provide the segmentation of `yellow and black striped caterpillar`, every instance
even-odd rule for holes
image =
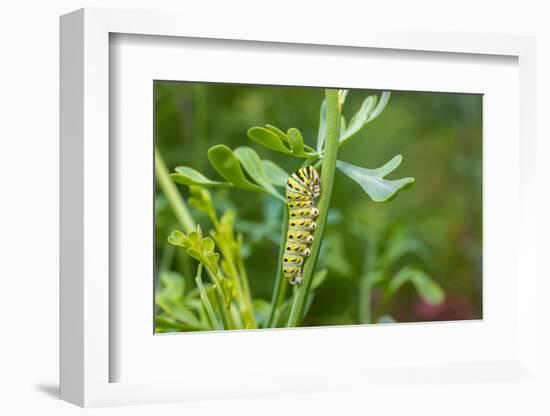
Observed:
[[[283,272],[285,277],[290,284],[300,284],[302,280],[302,265],[305,257],[310,256],[310,250],[308,246],[313,242],[313,231],[317,227],[313,219],[319,214],[318,208],[313,207],[314,201],[321,195],[321,186],[319,174],[313,166],[299,169],[288,178],[286,190],[286,196],[289,213],[288,229],[283,260]]]

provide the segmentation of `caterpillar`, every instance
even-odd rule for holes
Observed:
[[[321,195],[321,184],[319,175],[316,169],[312,166],[299,169],[287,179],[286,196],[289,216],[288,225],[288,229],[283,260],[283,273],[288,282],[293,285],[302,283],[302,267],[305,257],[310,256],[310,250],[308,246],[314,241],[313,231],[317,228],[314,219],[319,214],[319,210],[313,206],[315,200]]]

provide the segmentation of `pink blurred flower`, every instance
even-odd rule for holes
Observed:
[[[413,312],[419,317],[424,320],[444,321],[447,320],[459,320],[478,319],[482,316],[476,316],[476,309],[466,297],[457,295],[447,295],[446,299],[442,305],[432,305],[420,299],[416,300],[413,305]]]

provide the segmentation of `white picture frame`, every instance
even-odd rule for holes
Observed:
[[[454,33],[403,32],[367,30],[359,36],[342,30],[329,35],[322,30],[303,32],[298,28],[280,31],[277,26],[265,25],[248,29],[246,35],[235,33],[230,23],[208,27],[203,21],[173,14],[95,9],[83,9],[61,17],[61,373],[61,398],[81,406],[98,406],[192,400],[200,398],[231,397],[335,390],[352,386],[403,383],[445,381],[452,382],[456,380],[482,385],[482,380],[537,381],[536,346],[536,325],[532,317],[536,316],[535,217],[529,213],[535,212],[531,179],[534,170],[535,44],[531,37]],[[331,45],[331,49],[347,48],[425,52],[468,55],[473,62],[481,55],[506,56],[517,59],[519,95],[517,108],[519,155],[516,181],[519,204],[516,211],[518,236],[513,249],[517,258],[516,269],[524,272],[518,283],[513,318],[518,319],[512,340],[518,343],[492,361],[484,358],[456,363],[441,355],[439,363],[409,360],[393,366],[387,363],[376,369],[372,364],[355,368],[342,364],[315,372],[308,368],[263,369],[268,376],[262,384],[242,378],[241,382],[222,378],[216,383],[198,373],[188,379],[172,380],[161,374],[148,374],[143,380],[135,377],[113,377],[113,369],[121,359],[121,349],[113,348],[113,315],[117,308],[110,276],[116,261],[110,252],[110,229],[116,226],[110,205],[112,173],[118,169],[110,151],[110,96],[113,92],[110,76],[110,40],[114,34],[158,36],[156,42],[178,38],[222,39],[226,42],[276,43],[281,50],[296,44],[304,46]],[[332,336],[334,329],[277,331],[276,337],[299,336],[304,343],[324,343],[322,336]],[[268,335],[241,335],[235,343],[256,343]],[[423,329],[400,325],[399,333],[413,333]],[[463,335],[459,327],[451,326],[449,334],[456,332],[457,340]],[[164,344],[177,342],[175,337],[162,337]],[[210,334],[211,339],[232,334]],[[362,328],[349,328],[351,336]]]

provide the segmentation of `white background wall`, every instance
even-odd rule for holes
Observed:
[[[287,24],[324,25],[330,32],[332,19],[349,20],[350,25],[367,25],[371,22],[386,23],[393,27],[415,27],[448,30],[536,35],[538,44],[538,105],[540,214],[549,212],[548,187],[542,179],[550,179],[546,168],[550,134],[547,119],[549,113],[550,51],[549,12],[544,9],[545,1],[497,1],[463,0],[450,2],[421,0],[411,1],[285,1],[200,1],[136,0],[86,1],[53,0],[47,1],[3,1],[0,11],[0,180],[2,195],[0,207],[0,319],[1,325],[0,360],[0,415],[39,414],[71,415],[82,413],[81,409],[57,400],[58,366],[58,195],[58,16],[83,6],[184,11],[209,22],[208,16],[215,15],[244,22],[243,17],[278,20],[282,31]],[[550,415],[549,404],[542,405],[543,392],[524,389],[518,392],[516,387],[502,383],[493,387],[480,405],[481,393],[475,388],[459,384],[452,390],[435,385],[395,396],[388,388],[388,395],[373,397],[366,391],[362,397],[344,392],[302,397],[265,398],[92,410],[95,415],[145,415],[153,412],[165,415],[232,414],[297,414],[301,412],[320,414],[446,414],[501,414]],[[540,216],[540,245],[548,243],[549,220]],[[546,330],[541,356],[548,375],[549,336]],[[543,303],[540,307],[544,328],[548,328],[549,307]],[[544,281],[538,291],[549,293],[550,285]],[[246,32],[246,23],[236,24],[236,31]]]

